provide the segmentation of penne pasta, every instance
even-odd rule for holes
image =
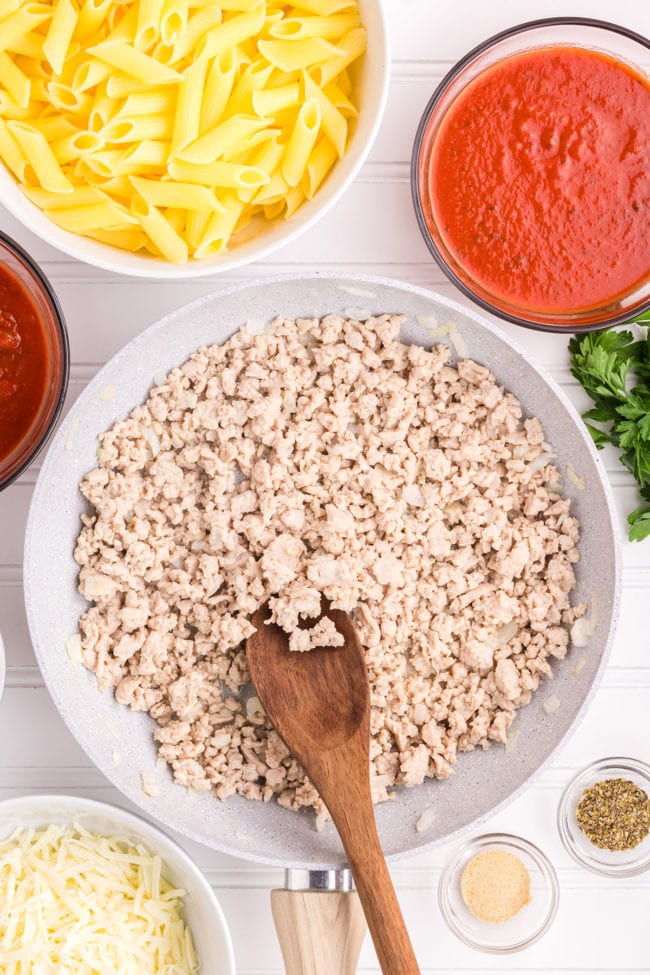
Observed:
[[[95,95],[92,104],[88,117],[88,128],[92,131],[100,131],[116,113],[117,105],[116,101],[109,97],[105,86],[100,86]]]
[[[226,246],[242,213],[245,204],[240,201],[233,193],[224,195],[222,201],[224,208],[224,212],[214,214],[209,220],[202,238],[195,252],[195,258],[202,259],[220,253]]]
[[[27,3],[0,22],[0,50],[14,50],[16,43],[20,44],[22,38],[37,28],[45,21],[52,18],[52,8],[44,4],[34,3]]]
[[[252,96],[254,92],[263,89],[268,82],[274,70],[273,66],[259,59],[246,66],[234,88],[228,106],[228,114],[253,114]]]
[[[131,213],[136,218],[145,234],[166,259],[173,263],[186,263],[188,256],[187,244],[160,212],[141,196],[135,196],[131,204]]]
[[[205,232],[210,217],[209,213],[202,211],[190,211],[187,216],[185,232],[185,237],[192,251],[196,250]]]
[[[53,105],[67,113],[83,115],[87,117],[90,113],[92,106],[92,98],[89,94],[77,91],[70,86],[51,81],[46,87],[46,97]]]
[[[21,0],[0,0],[0,20],[3,20],[19,9],[21,5]]]
[[[141,82],[153,86],[169,84],[177,84],[183,80],[183,75],[142,52],[137,50],[126,42],[110,40],[88,48],[88,52],[106,63]]]
[[[177,42],[184,32],[186,28],[188,19],[188,0],[163,0],[163,6],[160,27],[160,34],[163,44],[167,46],[172,46]]]
[[[132,118],[120,117],[115,117],[99,130],[99,134],[107,144],[117,144],[131,142],[136,142],[140,143],[145,140],[155,140],[170,139],[172,132],[172,119],[165,114],[148,116],[138,115]]]
[[[142,142],[124,152],[119,153],[120,159],[116,171],[108,173],[109,176],[120,175],[125,176],[156,171],[164,172],[169,157],[170,143],[165,141],[143,140]]]
[[[114,227],[123,227],[137,222],[123,206],[112,201],[65,209],[57,209],[46,211],[51,220],[59,226],[70,232],[83,234],[91,230],[102,230]]]
[[[334,145],[340,158],[344,155],[347,141],[347,122],[343,115],[329,99],[323,90],[313,82],[309,75],[303,72],[304,96],[305,100],[314,99],[318,104],[321,112],[322,126],[323,131]]]
[[[318,100],[310,97],[306,99],[299,113],[282,161],[282,175],[290,187],[297,187],[303,177],[308,161],[316,142],[321,126],[322,113]]]
[[[207,31],[221,23],[222,17],[220,9],[212,5],[198,9],[189,17],[185,29],[173,46],[172,56],[169,63],[174,64],[190,54],[195,48]]]
[[[330,82],[323,90],[324,94],[345,118],[354,118],[358,116],[356,108],[347,96],[335,82]]]
[[[141,50],[145,50],[154,44],[160,34],[160,25],[162,13],[163,0],[137,0],[137,22],[134,40],[136,46]]]
[[[218,159],[228,152],[232,152],[243,144],[252,136],[268,124],[265,120],[240,116],[233,116],[203,135],[176,155],[185,161],[204,164]]]
[[[115,72],[113,71],[109,76],[106,82],[106,91],[109,97],[116,100],[127,97],[131,94],[145,93],[151,90],[152,86],[145,82],[138,81],[134,78],[119,71]]]
[[[220,0],[219,5],[223,11],[241,11],[239,12],[251,11],[259,6],[260,0]]]
[[[23,191],[30,201],[43,210],[51,210],[77,208],[106,202],[107,198],[100,190],[92,187],[82,187],[76,188],[70,193],[62,194],[53,192],[37,187],[24,187]]]
[[[54,141],[79,132],[79,128],[75,125],[66,117],[62,115],[55,115],[46,117],[36,118],[31,121],[31,124],[41,132],[50,144]]]
[[[247,39],[258,35],[264,23],[265,17],[264,3],[261,3],[257,8],[247,13],[240,14],[212,29],[205,35],[198,45],[196,53],[197,58],[208,58],[216,56],[224,51],[241,44]]]
[[[112,69],[109,65],[96,60],[90,60],[81,64],[74,73],[71,87],[78,92],[83,92],[96,87],[110,76]]]
[[[324,136],[316,145],[309,158],[301,184],[307,200],[313,197],[337,159],[337,151],[333,144]]]
[[[31,86],[30,78],[15,64],[5,51],[0,51],[0,82],[18,106],[22,108],[27,108],[30,102]]]
[[[20,184],[28,199],[59,226],[104,244],[174,262],[209,258],[252,237],[266,220],[290,219],[317,192],[347,147],[349,128],[357,117],[355,61],[365,52],[366,36],[356,0],[29,0],[0,0],[0,162]]]
[[[260,167],[218,161],[205,164],[192,164],[176,158],[170,162],[168,167],[169,175],[174,179],[199,185],[226,188],[254,188],[262,186],[269,182],[268,173]]]
[[[199,130],[201,134],[214,127],[221,118],[224,112],[232,91],[237,65],[237,57],[234,50],[230,49],[214,59],[208,70],[202,102],[199,125]]]
[[[288,192],[286,199],[286,208],[284,214],[285,220],[292,216],[305,200],[305,194],[301,186],[297,185]]]
[[[260,191],[254,196],[252,201],[254,204],[267,205],[273,204],[280,200],[284,201],[290,188],[280,169],[277,169],[272,175],[267,185],[262,187]]]
[[[351,64],[364,54],[367,46],[367,38],[366,31],[362,28],[357,28],[351,31],[337,42],[337,47],[343,52],[323,64],[319,64],[314,71],[314,79],[320,87],[324,87],[333,80]]]
[[[42,58],[42,45],[43,37],[34,31],[18,37],[11,45],[6,47],[12,54],[36,60]]]
[[[0,118],[0,158],[2,161],[16,177],[20,183],[26,183],[26,172],[28,164],[20,145],[9,130],[6,123],[3,118]]]
[[[189,144],[196,141],[199,135],[199,130],[203,93],[207,68],[207,61],[203,59],[193,63],[184,73],[184,82],[179,89],[171,136],[171,154],[175,155]]]
[[[79,131],[73,134],[69,134],[51,142],[51,148],[58,163],[63,165],[88,154],[103,149],[104,141],[99,134],[87,131]]]
[[[295,40],[306,38],[337,39],[360,25],[360,19],[357,14],[343,14],[339,16],[305,17],[297,17],[285,18],[270,26],[268,33],[274,38]]]
[[[84,0],[78,16],[73,38],[79,42],[83,42],[96,35],[105,22],[110,10],[114,9],[113,0]]]
[[[318,38],[309,38],[302,40],[291,41],[287,40],[263,40],[258,43],[258,48],[261,54],[272,64],[284,71],[300,70],[317,64],[343,58],[348,55],[345,51],[325,40]]]
[[[136,116],[147,116],[173,113],[176,97],[174,88],[167,87],[158,89],[153,89],[128,95],[125,100],[123,105],[116,114],[116,118],[132,118]]]
[[[315,15],[329,17],[357,7],[355,0],[294,0],[294,6],[299,9]]]
[[[105,230],[93,229],[85,232],[85,236],[106,244],[113,247],[132,252],[136,252],[144,249],[147,245],[147,238],[143,231],[139,230],[117,230],[113,229]]]
[[[66,57],[77,21],[77,11],[70,0],[55,0],[54,11],[47,34],[43,43],[43,52],[55,75],[61,74]]]
[[[223,210],[213,191],[202,185],[172,181],[149,180],[133,176],[128,179],[138,194],[155,206],[164,208],[166,207],[210,212]]]
[[[7,127],[18,143],[24,155],[35,174],[38,181],[43,188],[54,192],[65,193],[72,192],[74,188],[62,171],[51,149],[42,133],[37,129],[27,123],[18,121],[9,121]]]

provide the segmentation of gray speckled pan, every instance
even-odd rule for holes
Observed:
[[[501,746],[461,756],[454,775],[444,782],[430,780],[416,788],[398,790],[393,801],[377,807],[378,827],[386,854],[395,858],[436,845],[513,799],[544,767],[584,714],[605,666],[614,635],[620,599],[620,557],[612,519],[613,505],[603,468],[575,410],[552,380],[528,362],[523,351],[500,331],[460,305],[428,291],[387,279],[307,276],[264,279],[227,288],[187,305],[146,330],[112,359],[75,404],[49,449],[33,498],[25,543],[25,590],[28,621],[38,660],[51,694],[70,730],[103,773],[130,799],[171,828],[224,852],[268,863],[315,867],[342,863],[342,847],[332,826],[316,833],[312,817],[232,796],[225,804],[208,795],[192,795],[173,783],[166,768],[155,770],[161,791],[156,799],[147,798],[141,790],[140,772],[154,770],[156,762],[152,719],[116,704],[111,693],[99,694],[94,675],[67,660],[65,645],[86,605],[76,588],[77,568],[71,556],[85,502],[76,488],[81,477],[96,464],[97,435],[145,399],[154,379],[185,360],[198,346],[222,342],[247,320],[269,320],[279,313],[289,317],[322,315],[352,308],[407,314],[403,340],[428,346],[444,340],[416,322],[416,316],[435,316],[440,324],[454,320],[472,358],[491,367],[499,382],[518,396],[528,414],[540,417],[549,442],[556,448],[561,472],[569,462],[586,480],[583,492],[565,480],[582,527],[577,599],[598,604],[598,624],[590,645],[556,665],[552,689],[542,689],[515,720],[520,733],[516,749],[508,754]],[[417,833],[415,825],[424,810],[435,807],[435,819],[428,832]],[[561,708],[549,717],[541,705],[550,692],[561,700]],[[588,660],[578,678],[571,674],[578,654]],[[116,388],[112,400],[101,396],[110,384]],[[119,765],[112,764],[115,751],[122,757]]]

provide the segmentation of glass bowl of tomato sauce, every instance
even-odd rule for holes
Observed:
[[[516,324],[540,330],[582,332],[630,320],[650,308],[650,40],[620,26],[586,18],[554,18],[525,23],[496,35],[467,54],[446,76],[429,101],[416,134],[410,177],[417,219],[427,246],[446,275],[467,295],[486,310]]]
[[[32,258],[13,240],[0,232],[0,490],[8,486],[24,471],[48,440],[63,406],[69,375],[69,346],[64,318],[56,296],[49,282]]]

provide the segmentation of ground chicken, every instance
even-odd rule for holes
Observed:
[[[253,336],[243,329],[222,346],[202,348],[151,392],[148,401],[100,437],[99,467],[84,478],[80,489],[90,503],[76,547],[80,591],[92,604],[80,620],[83,661],[120,702],[153,715],[159,749],[178,782],[224,799],[233,793],[294,808],[313,806],[323,816],[322,802],[250,693],[243,642],[253,631],[249,618],[265,602],[297,651],[341,643],[329,620],[307,624],[320,614],[321,598],[353,615],[366,654],[371,690],[371,778],[374,801],[389,799],[391,787],[449,775],[459,752],[505,741],[516,712],[551,672],[548,659],[562,658],[568,650],[568,627],[585,609],[571,604],[579,529],[560,488],[539,420],[524,417],[518,401],[499,387],[487,368],[467,360],[451,365],[446,345],[427,350],[397,342],[401,318],[387,315],[361,322],[329,316],[321,320],[275,321],[272,333]]]

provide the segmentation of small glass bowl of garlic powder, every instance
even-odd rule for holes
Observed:
[[[527,840],[510,834],[487,834],[470,840],[458,849],[443,871],[439,886],[439,905],[444,918],[450,928],[466,945],[489,953],[502,954],[516,952],[532,944],[545,934],[556,916],[559,900],[559,886],[554,868],[543,852]]]

